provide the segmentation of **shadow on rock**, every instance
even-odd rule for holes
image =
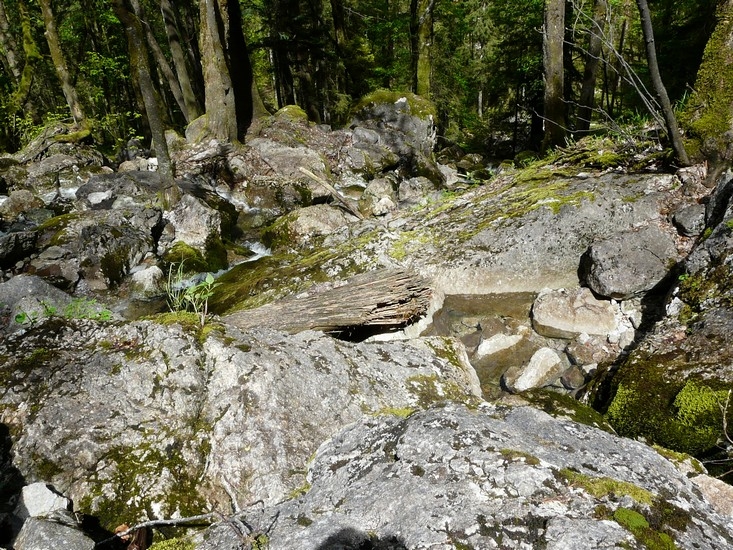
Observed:
[[[20,525],[13,525],[13,512],[22,488],[26,484],[20,471],[13,465],[11,452],[12,442],[9,429],[5,424],[0,424],[0,545],[4,546],[10,542],[10,537],[19,530]]]
[[[407,548],[401,540],[393,536],[383,539],[378,538],[376,535],[368,534],[353,528],[345,528],[331,535],[318,546],[316,550],[407,550]]]

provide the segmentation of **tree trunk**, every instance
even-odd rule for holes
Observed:
[[[139,19],[143,28],[148,46],[162,75],[165,79],[169,89],[180,110],[186,115],[186,108],[179,82],[165,56],[147,21],[142,7],[139,0],[130,0],[134,15]]]
[[[23,39],[23,48],[25,60],[19,83],[10,99],[10,105],[12,110],[16,112],[22,110],[27,114],[31,114],[35,112],[35,108],[32,104],[28,105],[31,86],[35,75],[37,65],[42,61],[42,57],[34,38],[32,28],[32,23],[25,2],[21,0],[18,3],[18,8],[20,15]]]
[[[642,24],[642,30],[646,47],[647,59],[652,85],[660,103],[668,134],[673,146],[678,162],[684,166],[690,164],[672,106],[661,78],[657,61],[654,36],[647,0],[636,0]]]
[[[606,110],[609,117],[613,118],[616,111],[616,101],[618,94],[618,89],[621,78],[621,64],[620,59],[623,54],[623,50],[625,46],[625,40],[628,23],[627,19],[623,19],[619,39],[619,44],[617,48],[617,55],[613,55],[611,62],[606,64],[607,74],[606,83],[607,81],[607,88],[606,95],[607,99]]]
[[[124,0],[114,0],[113,6],[114,12],[125,28],[130,56],[130,64],[133,81],[136,82],[143,100],[147,118],[153,141],[153,146],[158,162],[158,171],[160,175],[163,187],[162,192],[162,201],[165,208],[169,208],[175,205],[180,198],[180,191],[174,181],[174,169],[169,155],[159,103],[154,84],[150,76],[150,67],[142,23],[127,7]]]
[[[16,85],[20,82],[22,74],[19,65],[17,51],[17,45],[13,36],[10,30],[10,26],[5,9],[4,2],[0,0],[0,46],[4,53],[4,57],[7,62],[7,67]]]
[[[733,96],[730,92],[733,72],[733,0],[726,0],[723,5],[719,6],[716,26],[706,46],[701,64],[696,77],[695,88],[688,102],[685,114],[688,119],[691,137],[698,142],[701,152],[708,159],[727,168],[733,158]]]
[[[39,0],[45,27],[45,34],[56,73],[61,83],[62,90],[68,106],[76,124],[81,124],[85,121],[85,116],[75,87],[69,72],[68,67],[61,45],[57,29],[55,17],[51,5],[51,0]]]
[[[301,295],[292,296],[255,309],[234,313],[225,317],[226,321],[240,328],[269,327],[292,333],[308,330],[318,330],[335,333],[353,333],[379,330],[383,332],[403,327],[426,313],[430,302],[431,290],[427,281],[417,275],[401,269],[382,269],[355,276],[343,285],[335,288],[328,286],[322,290],[316,287]]]
[[[565,145],[566,133],[566,107],[564,99],[564,65],[563,61],[565,26],[565,0],[546,0],[545,7],[545,20],[543,38],[543,55],[545,79],[544,106],[544,112],[545,132],[542,149],[547,150],[553,147]]]
[[[602,36],[605,26],[607,11],[607,0],[595,0],[593,16],[583,76],[583,81],[579,99],[579,106],[577,117],[576,128],[579,135],[589,131],[593,111],[595,106],[595,99],[596,79],[602,48]]]
[[[160,0],[160,6],[164,21],[168,40],[171,53],[182,95],[184,106],[183,110],[185,118],[188,123],[199,117],[202,113],[201,105],[197,98],[193,88],[192,81],[186,62],[185,54],[181,45],[181,34],[179,30],[176,15],[170,0]]]
[[[209,136],[223,141],[243,141],[246,132],[253,119],[253,74],[242,30],[242,20],[238,2],[225,0],[200,0],[200,16],[201,26],[200,35],[205,91],[205,105]]]
[[[410,25],[412,84],[413,92],[426,98],[430,96],[432,64],[431,57],[431,47],[433,31],[433,14],[436,0],[411,0],[411,6],[410,10],[411,16]]]

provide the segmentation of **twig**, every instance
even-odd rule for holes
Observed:
[[[140,523],[121,532],[115,534],[114,536],[95,544],[95,548],[112,541],[118,538],[122,538],[127,536],[138,530],[149,527],[169,526],[182,525],[180,524],[200,522],[211,520],[218,516],[214,512],[200,515],[181,518],[171,519],[152,520]]]
[[[314,174],[314,173],[303,167],[299,167],[299,170],[304,174],[308,176],[326,188],[334,199],[344,208],[355,216],[360,219],[364,219],[363,215],[343,198],[340,194],[332,185],[322,178]]]

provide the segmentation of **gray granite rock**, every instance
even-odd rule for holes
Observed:
[[[733,545],[733,523],[704,500],[692,480],[668,460],[648,446],[530,408],[484,404],[474,411],[458,404],[432,408],[406,418],[388,417],[366,418],[340,432],[320,447],[308,473],[309,484],[303,495],[259,513],[255,508],[242,513],[256,530],[266,528],[270,549],[375,548],[403,548],[413,550],[444,548],[561,549],[640,548],[654,540],[665,540],[681,549],[719,549]],[[236,548],[237,539],[229,525],[223,524],[205,533],[196,548],[226,550]],[[648,532],[634,531],[628,517],[650,524]]]

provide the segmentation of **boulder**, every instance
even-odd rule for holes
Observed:
[[[6,221],[13,221],[19,217],[22,213],[41,207],[45,204],[42,200],[29,190],[22,189],[11,192],[7,199],[0,204],[0,214]]]
[[[246,334],[223,324],[201,333],[197,318],[170,315],[165,326],[148,321],[120,325],[84,320],[40,324],[32,341],[11,336],[0,341],[0,376],[7,390],[0,397],[0,421],[18,435],[13,444],[14,464],[27,480],[51,474],[48,481],[71,498],[80,512],[98,516],[105,528],[148,518],[151,509],[159,517],[200,512],[212,506],[222,510],[259,499],[275,504],[305,483],[305,467],[319,444],[340,429],[365,415],[404,414],[448,399],[475,402],[482,392],[460,342],[447,338],[428,338],[405,342],[347,343],[308,330],[294,336],[252,328]],[[190,329],[174,323],[177,318]]]
[[[8,269],[15,265],[17,262],[26,260],[32,253],[36,251],[37,235],[34,231],[18,231],[7,234],[0,233],[0,269]]]
[[[54,312],[62,311],[71,304],[72,298],[66,293],[53,286],[38,276],[20,274],[3,283],[0,283],[0,303],[9,308],[9,325],[1,328],[7,330],[14,331],[40,323]]]
[[[581,261],[581,281],[599,295],[611,298],[626,299],[649,291],[657,285],[670,273],[671,269],[680,259],[675,240],[674,234],[662,229],[656,224],[651,224],[641,229],[622,232],[604,240],[594,242],[585,253]]]
[[[607,335],[615,330],[618,326],[617,316],[620,312],[618,307],[607,300],[598,300],[588,288],[571,289],[543,290],[538,296],[532,307],[532,324],[535,331],[544,336],[554,338],[572,338],[581,334],[598,335]]]
[[[297,247],[307,247],[315,237],[329,235],[357,220],[357,218],[344,210],[330,205],[320,204],[298,209],[278,219],[276,223],[263,232],[263,241],[266,245],[274,250],[285,250]]]
[[[591,399],[600,408],[607,409],[607,416],[619,433],[631,437],[640,437],[672,449],[695,455],[703,455],[712,462],[711,473],[722,474],[728,470],[729,454],[718,446],[726,437],[721,408],[727,404],[729,390],[733,390],[733,274],[730,261],[733,250],[731,191],[730,176],[723,173],[709,204],[717,204],[709,220],[718,220],[707,238],[701,241],[683,263],[683,271],[669,295],[666,314],[645,334],[625,361],[596,384]],[[715,459],[724,461],[720,471],[715,468]],[[727,426],[732,425],[728,415]]]
[[[705,205],[699,204],[694,204],[685,207],[674,213],[673,222],[680,234],[689,237],[696,237],[702,234],[705,227]]]
[[[94,550],[96,543],[77,528],[52,521],[36,518],[31,518],[25,521],[21,530],[14,542],[14,550],[57,550],[61,549],[78,550]]]
[[[397,208],[397,197],[394,188],[394,184],[391,178],[379,178],[371,181],[365,189],[359,201],[359,209],[364,216],[382,216]]]
[[[424,550],[436,548],[587,549],[626,547],[693,548],[712,550],[733,545],[730,517],[724,517],[701,495],[693,481],[672,462],[647,445],[524,406],[514,407],[503,404],[484,404],[474,410],[451,404],[418,412],[406,418],[390,417],[364,418],[322,444],[309,467],[308,484],[299,496],[273,507],[246,509],[240,514],[254,538],[266,532],[269,549],[378,548]],[[241,541],[229,524],[222,522],[197,539],[197,550],[234,550]]]
[[[18,505],[16,509],[15,515],[23,521],[33,517],[46,517],[57,511],[67,511],[71,510],[71,501],[57,492],[47,484],[42,482],[36,482],[23,487]]]

